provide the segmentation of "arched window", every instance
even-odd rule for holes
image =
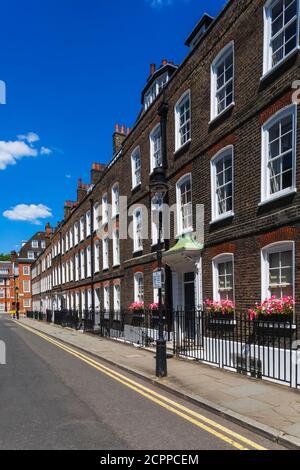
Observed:
[[[270,118],[264,125],[262,129],[262,185],[261,192],[262,202],[285,194],[295,190],[296,162],[296,105],[292,105],[283,109]]]
[[[150,168],[152,173],[154,169],[162,166],[162,158],[161,137],[161,127],[159,123],[153,130],[150,135]]]
[[[281,298],[285,296],[290,296],[294,297],[294,289],[295,291],[294,280],[295,277],[294,272],[295,270],[294,241],[284,241],[269,245],[263,248],[262,253],[262,301],[274,295],[278,298]]]
[[[190,89],[182,95],[180,99],[175,106],[175,150],[177,151],[191,139],[191,108]]]
[[[219,255],[213,259],[213,297],[215,301],[227,300],[234,301],[234,255],[225,253],[220,255]]]
[[[138,146],[134,151],[131,156],[132,174],[132,187],[133,189],[139,185],[141,184],[141,160],[140,149]]]
[[[221,150],[211,161],[211,175],[212,209],[212,219],[213,221],[217,219],[233,215],[233,147],[231,146]]]
[[[223,49],[221,51],[214,60],[211,67],[211,119],[214,119],[226,110],[230,106],[234,103],[234,43],[232,42]]]
[[[181,235],[185,233],[193,232],[192,204],[192,187],[191,174],[187,174],[182,177],[177,183],[176,187],[177,197],[177,235]]]
[[[134,276],[134,301],[137,302],[144,302],[144,277],[142,272],[136,272]]]
[[[275,67],[296,50],[299,45],[299,4],[298,0],[270,0],[265,3],[264,10],[264,57],[263,72],[266,74]]]

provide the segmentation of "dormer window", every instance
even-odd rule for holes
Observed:
[[[154,81],[153,83],[146,94],[145,93],[144,106],[145,110],[147,110],[162,90],[168,81],[169,80],[169,76],[168,72],[166,72]]]

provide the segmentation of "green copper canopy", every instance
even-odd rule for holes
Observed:
[[[167,264],[173,269],[177,271],[184,271],[188,272],[189,270],[193,271],[195,269],[195,265],[198,261],[200,257],[202,249],[205,247],[198,242],[192,235],[186,235],[181,237],[180,237],[178,241],[175,246],[163,254],[163,258],[166,264]]]

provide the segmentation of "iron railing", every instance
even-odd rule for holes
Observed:
[[[270,379],[287,384],[294,388],[300,387],[300,343],[298,339],[299,325],[289,321],[267,321],[259,319],[251,320],[247,314],[237,314],[231,317],[213,316],[209,313],[198,309],[189,311],[181,310],[173,312],[174,354],[188,357],[215,365],[219,367],[232,370],[258,378]]]

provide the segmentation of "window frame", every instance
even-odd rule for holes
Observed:
[[[283,108],[270,117],[263,125],[261,129],[262,137],[261,178],[261,199],[260,204],[262,204],[280,198],[297,191],[296,184],[296,168],[297,146],[297,105],[292,104]],[[269,130],[274,124],[292,113],[293,123],[293,138],[292,142],[293,144],[292,155],[293,165],[292,186],[279,191],[273,194],[270,191],[270,181],[268,164],[269,162]]]
[[[142,252],[144,247],[143,246],[143,214],[142,209],[138,207],[134,210],[133,215],[133,253],[138,253]],[[139,232],[138,230],[137,217],[137,213],[140,213],[141,226],[141,230]],[[139,246],[138,243],[139,238],[137,236],[138,232],[139,234],[141,231],[141,236],[140,241],[141,239],[141,243]]]
[[[219,117],[229,109],[235,105],[235,46],[234,41],[230,41],[217,55],[214,59],[211,65],[211,122]],[[227,57],[231,54],[232,51],[233,57],[233,71],[232,82],[233,86],[232,87],[232,102],[223,109],[222,111],[218,112],[217,105],[217,92],[220,90],[217,90],[217,78],[216,71],[221,62],[225,61]]]
[[[117,181],[112,187],[111,191],[112,203],[112,218],[116,217],[118,216],[120,211],[119,204],[120,195],[119,190],[119,184]],[[117,198],[116,196],[117,193]]]
[[[176,238],[177,238],[185,234],[193,233],[193,202],[192,204],[193,198],[192,173],[188,173],[184,175],[176,182],[176,216],[177,220],[176,225],[176,232],[177,230]],[[191,189],[191,213],[192,223],[190,227],[184,228],[183,227],[182,220],[181,207],[181,192],[180,188],[189,178]]]
[[[139,146],[137,146],[133,151],[131,154],[131,162],[132,182],[132,190],[133,190],[139,186],[140,184],[141,186],[141,174],[142,166],[141,155],[141,151]],[[139,158],[139,168],[138,166],[139,172],[139,182],[136,177],[137,172],[137,168],[135,165],[135,158],[138,154]]]
[[[269,278],[269,255],[275,253],[287,251],[292,251],[292,264],[293,262],[292,271],[293,280],[292,285],[293,297],[295,300],[295,294],[296,268],[295,261],[296,263],[295,245],[295,241],[291,240],[285,240],[270,244],[262,248],[261,253],[261,300],[263,301],[271,297]],[[295,308],[294,310],[294,320],[295,318]]]
[[[119,228],[118,230],[117,228],[113,230],[113,253],[113,266],[120,266],[120,245]]]
[[[212,213],[211,222],[218,221],[230,217],[234,216],[234,148],[232,144],[223,148],[213,156],[210,163],[211,171],[211,209]],[[232,209],[223,213],[224,214],[218,214],[218,202],[217,191],[216,176],[217,178],[216,170],[216,166],[219,161],[227,156],[231,152],[232,164],[232,182],[231,180],[232,188]]]
[[[144,287],[144,273],[139,271],[139,272],[134,273],[134,302],[144,302],[145,291]],[[139,287],[138,280],[141,279],[142,279],[143,287],[143,300],[141,300],[138,298],[139,294]]]
[[[220,295],[219,282],[219,276],[218,265],[230,262],[232,262],[232,281],[233,279],[232,288],[232,294],[234,304],[235,302],[235,263],[234,254],[232,253],[222,253],[213,258],[212,262],[213,282],[213,300],[216,301],[220,301],[221,299]]]
[[[109,238],[108,236],[104,236],[102,240],[102,261],[103,271],[108,270],[109,268]]]
[[[191,90],[189,89],[184,92],[176,103],[174,108],[175,118],[175,152],[176,152],[186,145],[191,141],[192,137],[192,124],[191,101]],[[179,108],[183,103],[183,102],[187,100],[189,100],[189,113],[190,115],[189,120],[185,121],[184,125],[185,125],[189,122],[190,130],[190,135],[188,139],[183,143],[181,143],[181,138],[180,131],[183,126],[180,126],[180,117]]]
[[[297,6],[297,16],[296,23],[297,27],[296,34],[296,47],[294,48],[286,55],[279,61],[274,65],[272,65],[272,54],[273,56],[271,40],[272,42],[271,21],[271,16],[270,14],[272,6],[277,2],[282,0],[269,0],[265,2],[263,9],[264,36],[263,67],[263,74],[262,78],[269,75],[272,71],[277,69],[281,64],[297,51],[299,50],[299,26],[300,14],[299,0],[296,0]],[[284,31],[286,26],[281,30]]]
[[[154,173],[153,172],[156,168],[160,168],[163,166],[162,155],[162,140],[161,125],[159,122],[153,129],[150,134],[149,136],[150,144],[150,173]],[[160,145],[160,151],[159,149],[161,163],[159,166],[155,165],[155,154],[154,150],[155,142],[155,138],[159,133]]]

